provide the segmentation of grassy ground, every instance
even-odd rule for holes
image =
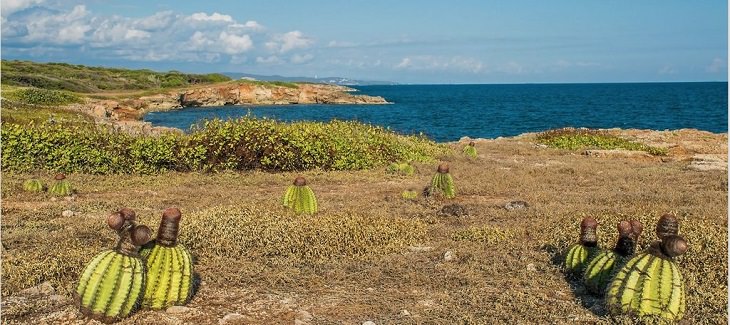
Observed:
[[[291,323],[296,319],[314,324],[359,324],[367,320],[384,323],[632,323],[631,318],[609,318],[600,298],[587,295],[578,281],[565,277],[558,262],[564,249],[577,240],[580,219],[588,214],[598,218],[600,242],[605,247],[613,246],[617,221],[634,217],[644,222],[646,230],[639,246],[645,247],[656,238],[652,231],[659,216],[670,211],[680,217],[680,232],[691,244],[689,252],[677,260],[687,285],[687,320],[691,323],[727,323],[727,171],[695,171],[687,169],[688,161],[677,153],[712,153],[727,156],[727,135],[691,132],[652,139],[656,146],[662,139],[676,144],[666,157],[590,157],[579,152],[540,147],[532,136],[476,142],[477,159],[468,159],[459,155],[448,158],[457,188],[456,200],[401,199],[403,189],[421,190],[429,181],[437,164],[417,164],[414,176],[399,176],[382,169],[354,172],[303,172],[318,197],[321,212],[315,216],[295,216],[278,205],[281,194],[297,174],[252,172],[211,174],[171,173],[155,176],[98,176],[74,174],[67,176],[78,192],[71,201],[22,192],[22,181],[34,176],[51,181],[52,175],[2,174],[3,323],[85,322],[72,303],[71,292],[82,268],[97,252],[113,245],[112,231],[105,228],[105,216],[123,206],[136,210],[142,223],[156,229],[162,209],[175,205],[183,211],[181,238],[197,258],[196,270],[202,282],[188,309],[180,313],[140,311],[122,323],[216,323],[227,314],[238,313],[240,323]],[[22,291],[48,280],[57,293],[51,296]],[[529,208],[509,211],[503,205],[516,199],[528,202]],[[468,214],[444,213],[443,206],[460,204]],[[73,217],[61,217],[63,210],[74,211]],[[443,256],[448,250],[455,258],[447,262]],[[464,144],[452,145],[458,154]]]

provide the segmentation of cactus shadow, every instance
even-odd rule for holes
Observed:
[[[575,298],[579,301],[583,308],[588,310],[595,315],[599,317],[604,317],[609,315],[608,311],[605,307],[604,298],[604,294],[596,295],[590,292],[583,286],[581,274],[576,274],[568,271],[563,267],[565,252],[558,247],[551,244],[543,245],[542,249],[550,255],[550,262],[560,270],[564,278]]]

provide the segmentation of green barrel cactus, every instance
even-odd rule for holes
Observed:
[[[144,288],[145,278],[145,266],[138,253],[139,247],[149,241],[152,231],[144,225],[137,225],[133,217],[120,211],[111,215],[107,219],[108,226],[118,232],[119,239],[114,249],[106,250],[95,256],[82,272],[75,293],[75,299],[82,313],[86,316],[106,322],[117,321],[129,315],[139,306]]]
[[[621,221],[618,225],[619,236],[614,250],[603,250],[599,253],[588,263],[583,276],[583,282],[587,290],[594,294],[602,294],[611,278],[615,273],[615,271],[621,268],[629,258],[634,254],[635,248],[643,228],[640,222],[633,220],[629,221]]]
[[[437,169],[437,173],[433,177],[431,181],[431,185],[428,192],[430,196],[440,192],[445,198],[450,199],[456,197],[456,192],[453,180],[449,172],[449,167],[447,163],[441,163]]]
[[[406,162],[402,162],[404,163],[392,163],[388,166],[387,171],[391,173],[399,174],[407,176],[412,176],[415,172],[415,170],[413,166]]]
[[[591,217],[585,217],[580,224],[581,231],[579,243],[574,244],[569,247],[565,259],[565,267],[567,271],[577,275],[582,273],[588,261],[596,255],[598,251],[596,230],[598,225],[597,221]]]
[[[661,240],[652,244],[647,251],[634,257],[623,266],[609,285],[606,296],[606,303],[609,311],[613,314],[627,314],[641,317],[658,317],[671,321],[681,320],[685,312],[685,296],[682,276],[673,258],[685,253],[688,248],[687,242],[681,237],[670,232],[677,229],[676,219],[670,216],[670,218],[662,218],[657,226],[657,234]]]
[[[313,214],[317,212],[317,201],[313,191],[310,187],[306,185],[306,179],[300,176],[295,179],[293,184],[288,187],[283,197],[283,205],[291,209],[297,213]]]
[[[475,142],[471,141],[468,145],[463,148],[463,153],[468,157],[473,158],[477,158],[477,152],[475,146]]]
[[[401,195],[403,199],[412,200],[416,199],[418,196],[418,192],[413,190],[404,190],[401,194]]]
[[[29,179],[23,183],[23,187],[24,191],[28,192],[37,193],[43,192],[45,189],[45,184],[43,184],[40,180],[36,179]]]
[[[176,305],[185,305],[192,296],[193,288],[193,266],[191,254],[183,245],[177,242],[181,214],[178,208],[169,208],[164,211],[156,239],[143,247],[140,254],[145,262],[147,273],[146,283],[142,303],[142,308],[161,309]]]
[[[49,192],[51,195],[58,196],[68,196],[72,194],[72,188],[69,182],[65,178],[67,177],[61,173],[55,176],[54,179],[56,181],[50,189]]]

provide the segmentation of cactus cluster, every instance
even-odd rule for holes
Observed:
[[[307,184],[304,177],[299,176],[295,179],[293,184],[288,187],[283,197],[283,205],[288,208],[291,209],[297,213],[313,214],[317,212],[317,201],[313,191]]]
[[[401,194],[401,195],[403,199],[412,200],[417,198],[418,196],[418,192],[413,190],[404,190]]]
[[[193,266],[191,254],[183,245],[177,242],[181,212],[176,208],[168,208],[163,213],[156,239],[143,247],[140,254],[145,261],[147,273],[147,281],[142,302],[142,308],[159,309],[165,308],[175,305],[183,305],[191,298],[193,286]]]
[[[449,173],[449,165],[446,163],[441,163],[437,169],[437,173],[433,176],[428,192],[429,195],[434,195],[437,193],[441,193],[445,198],[450,199],[454,198],[456,196],[456,192],[454,184],[453,179]]]
[[[72,188],[66,177],[63,173],[58,173],[54,178],[55,182],[49,190],[49,194],[56,196],[70,196],[73,192]]]
[[[407,162],[399,163],[396,162],[389,165],[387,169],[388,172],[402,175],[409,176],[413,175],[415,172],[415,168]]]
[[[145,284],[145,270],[144,263],[138,253],[139,247],[150,241],[151,231],[147,226],[137,224],[134,211],[126,208],[110,215],[107,219],[107,223],[110,228],[116,231],[119,237],[115,248],[106,250],[95,256],[82,272],[75,294],[77,303],[82,313],[92,318],[107,322],[111,322],[126,317],[138,307],[141,300]]]
[[[468,145],[463,148],[463,152],[467,157],[472,158],[477,158],[477,152],[475,146],[475,142],[471,141]]]
[[[659,239],[650,246],[648,250],[632,258],[619,271],[608,287],[606,301],[609,311],[614,314],[631,314],[639,317],[652,316],[657,316],[670,321],[679,321],[685,314],[685,296],[682,276],[673,258],[683,254],[688,250],[688,243],[678,235],[678,222],[674,216],[668,214],[661,217],[656,228],[656,233]]]
[[[640,317],[658,317],[671,321],[678,321],[684,316],[685,308],[684,286],[681,274],[673,258],[685,253],[688,248],[687,242],[678,235],[678,221],[674,216],[667,214],[659,219],[655,231],[660,240],[655,242],[645,251],[632,257],[639,238],[643,230],[641,223],[635,220],[621,221],[618,225],[618,240],[613,250],[603,250],[590,259],[591,249],[597,250],[596,241],[597,222],[592,218],[584,218],[581,224],[581,242],[570,247],[565,260],[566,270],[573,272],[580,272],[581,266],[586,266],[582,278],[587,290],[597,294],[605,293],[607,309],[613,314],[626,314]]]
[[[25,192],[39,193],[45,191],[45,185],[41,180],[37,179],[29,179],[23,183],[23,188]]]

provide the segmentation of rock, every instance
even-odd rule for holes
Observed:
[[[49,296],[48,295],[48,300],[53,302],[56,303],[62,303],[67,301],[70,300],[68,297],[61,295],[54,294]]]
[[[411,313],[407,310],[405,309],[401,311],[399,315],[402,317],[407,317],[411,316]]]
[[[313,316],[308,311],[304,310],[297,310],[295,317],[295,322],[297,321],[301,322],[305,324],[311,322],[313,318]]]
[[[518,200],[516,201],[511,201],[506,204],[505,204],[504,208],[511,211],[513,210],[524,209],[529,207],[529,204],[524,201]]]
[[[644,151],[629,150],[621,149],[609,149],[607,150],[597,149],[584,150],[583,155],[594,157],[601,157],[620,158],[647,157],[649,158],[654,156]]]
[[[369,320],[364,322],[363,321],[362,325],[376,325],[376,323],[372,321]]]
[[[728,169],[727,154],[723,157],[722,155],[708,154],[697,154],[692,156],[692,160],[690,164],[687,168],[691,170],[700,171],[704,171],[719,170],[723,171]]]
[[[182,306],[170,306],[172,307],[168,307],[166,310],[167,313],[176,314],[185,313],[190,312],[196,310],[193,308]]]
[[[238,313],[229,313],[219,320],[219,324],[223,325],[226,324],[245,324],[246,322],[246,317]]]
[[[55,294],[55,290],[51,284],[50,282],[46,281],[34,287],[28,288],[23,290],[19,292],[19,294],[24,296],[45,295],[50,295]]]
[[[58,199],[55,197],[51,197],[53,198],[50,198],[51,203],[52,202],[56,202]]]
[[[529,263],[526,267],[527,271],[532,272],[538,271],[537,270],[534,264],[533,263]]]
[[[65,218],[72,217],[74,216],[74,212],[70,210],[64,210],[61,215],[63,216],[61,217],[67,217]]]
[[[451,216],[460,217],[468,215],[468,211],[467,210],[463,205],[456,203],[448,205],[447,205],[443,207],[440,211],[440,215]]]
[[[426,246],[409,246],[408,249],[412,252],[427,252],[432,250],[433,248],[434,247]]]
[[[456,260],[457,257],[456,254],[451,251],[446,251],[444,254],[444,259],[446,262],[450,262]]]

